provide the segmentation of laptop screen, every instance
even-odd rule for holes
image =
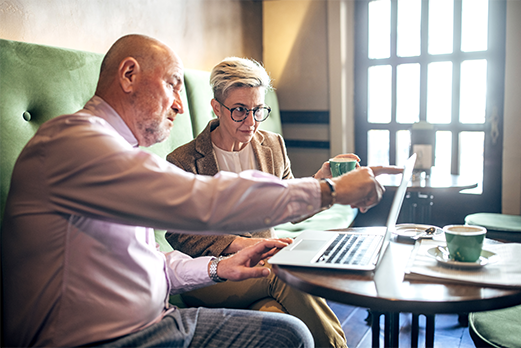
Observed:
[[[387,230],[384,239],[382,247],[380,253],[378,257],[377,266],[381,260],[390,241],[391,235],[395,230],[396,224],[402,205],[407,189],[408,184],[412,176],[417,154],[413,154],[407,161],[404,167],[400,184],[397,189],[394,197],[388,217],[386,226]]]

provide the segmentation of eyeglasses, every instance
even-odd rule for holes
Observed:
[[[245,120],[248,116],[250,111],[252,112],[254,118],[256,122],[261,122],[267,119],[272,109],[268,106],[264,106],[256,107],[252,109],[248,109],[241,106],[230,109],[218,100],[216,99],[221,105],[230,111],[232,120],[236,122],[241,122]]]

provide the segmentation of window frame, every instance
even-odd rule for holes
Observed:
[[[421,43],[421,56],[411,57],[397,57],[397,0],[391,0],[391,34],[390,57],[381,59],[368,59],[368,5],[371,0],[360,0],[355,5],[355,110],[355,150],[362,158],[362,165],[368,156],[367,134],[369,130],[389,130],[389,164],[396,164],[396,133],[401,130],[410,130],[412,124],[396,122],[397,65],[416,62],[420,64],[420,121],[425,121],[427,116],[427,83],[428,63],[446,61],[452,62],[452,91],[451,122],[447,124],[435,124],[435,131],[452,131],[452,141],[451,174],[459,174],[459,134],[464,131],[480,131],[485,133],[485,166],[490,162],[501,168],[502,158],[501,150],[489,151],[487,144],[502,145],[502,131],[495,139],[491,139],[490,132],[493,127],[502,130],[502,122],[504,91],[506,12],[506,1],[489,0],[488,50],[478,52],[461,52],[461,26],[462,0],[455,0],[453,24],[454,31],[453,52],[449,54],[432,55],[428,53],[428,0],[422,0]],[[460,67],[464,60],[487,59],[487,95],[485,124],[465,124],[459,122]],[[392,65],[392,91],[391,122],[383,124],[367,122],[368,94],[368,68],[376,65]]]

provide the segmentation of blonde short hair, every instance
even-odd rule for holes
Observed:
[[[271,79],[262,65],[254,60],[235,57],[228,57],[215,66],[212,70],[210,78],[210,83],[216,100],[222,102],[227,98],[228,94],[232,89],[242,87],[263,87],[266,92],[272,89]]]

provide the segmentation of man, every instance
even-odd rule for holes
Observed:
[[[190,174],[138,148],[160,142],[168,136],[175,117],[184,111],[180,96],[183,85],[183,66],[177,55],[160,41],[140,35],[129,35],[117,41],[103,59],[96,95],[78,113],[58,117],[44,124],[23,150],[15,166],[5,212],[2,241],[4,336],[6,346],[70,346],[108,344],[112,346],[313,346],[311,335],[302,322],[288,315],[223,309],[178,309],[168,305],[168,296],[225,280],[240,280],[269,275],[269,269],[253,266],[287,244],[288,240],[265,240],[221,261],[210,257],[192,258],[178,252],[164,254],[156,250],[152,228],[189,231],[200,233],[236,232],[259,229],[301,218],[335,202],[343,204],[352,204],[363,210],[377,204],[384,190],[374,178],[375,171],[366,167],[328,183],[313,179],[281,180],[259,172],[251,171],[239,174],[222,173],[210,178]],[[390,168],[381,168],[376,172],[397,172]]]

